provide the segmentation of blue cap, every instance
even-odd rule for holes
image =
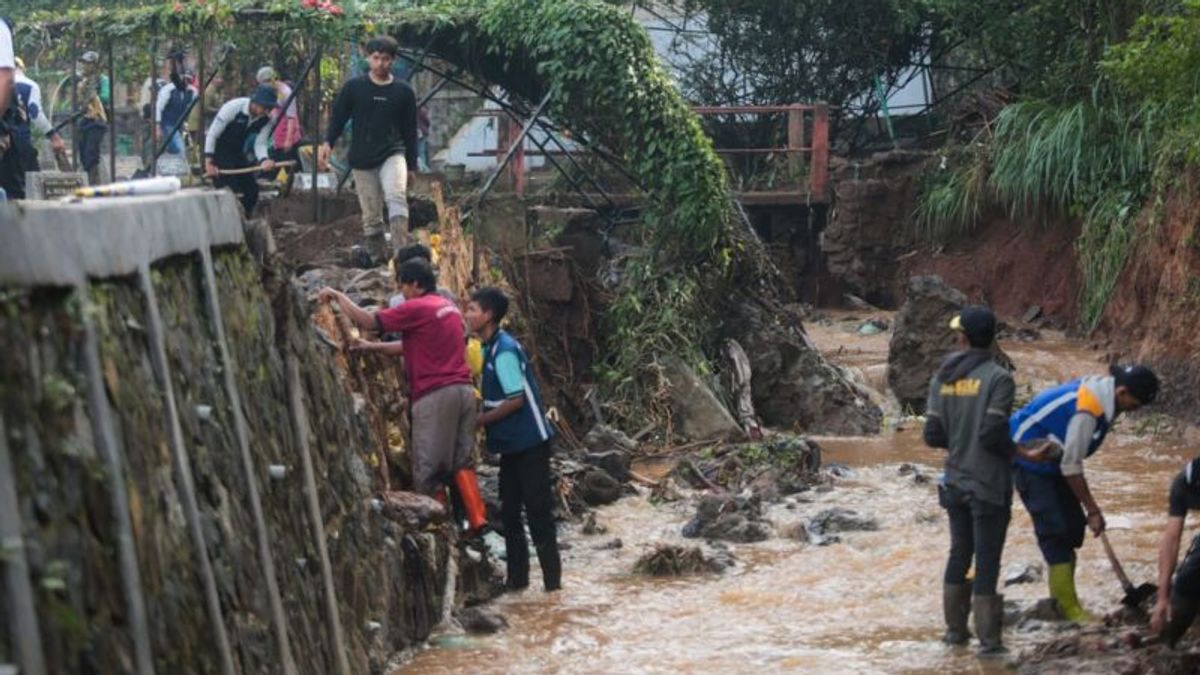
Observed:
[[[249,102],[269,108],[274,108],[278,106],[278,99],[276,91],[272,86],[266,85],[260,85],[255,90]]]

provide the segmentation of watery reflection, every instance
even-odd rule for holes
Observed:
[[[498,602],[511,627],[494,637],[443,639],[444,646],[427,648],[398,672],[453,673],[567,672],[577,673],[822,672],[855,673],[1002,672],[1005,664],[981,664],[970,652],[941,646],[941,572],[948,543],[944,514],[938,506],[932,481],[920,483],[897,470],[901,463],[913,463],[930,479],[938,474],[942,454],[921,445],[919,421],[902,421],[878,438],[820,438],[827,463],[843,463],[853,470],[830,491],[805,493],[794,503],[771,507],[769,514],[779,533],[825,509],[838,505],[877,518],[880,531],[843,535],[842,543],[819,548],[780,537],[758,544],[731,545],[739,565],[720,576],[664,581],[631,576],[634,559],[657,542],[684,542],[679,531],[692,513],[687,502],[653,506],[643,497],[628,498],[597,513],[608,534],[588,537],[567,527],[564,591],[550,596],[535,590],[503,597]],[[1112,530],[1110,538],[1135,583],[1153,580],[1158,529],[1165,519],[1165,488],[1191,452],[1176,440],[1136,436],[1137,420],[1125,420],[1086,469],[1095,494],[1109,519],[1125,528]],[[1019,386],[1029,391],[1078,374],[1102,371],[1097,354],[1054,336],[1039,342],[1004,345],[1017,364]],[[866,381],[880,387],[884,381],[887,336],[858,336],[842,321],[809,328],[816,343],[838,361],[859,370]],[[1085,606],[1098,614],[1116,608],[1122,593],[1099,544],[1089,539],[1079,556],[1080,594]],[[1040,560],[1027,515],[1016,498],[1004,566]],[[1007,597],[1030,600],[1046,596],[1044,582],[1006,588]],[[1005,639],[1014,651],[1045,635],[1008,632]],[[660,474],[666,467],[660,464],[638,467],[643,474]],[[600,550],[616,537],[624,543],[619,550]]]

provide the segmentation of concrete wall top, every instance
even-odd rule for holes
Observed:
[[[172,255],[193,253],[204,248],[242,243],[244,239],[241,213],[231,192],[195,189],[164,196],[100,198],[76,202],[18,202],[0,206],[0,284],[27,285],[77,286],[88,280],[133,274],[142,266]]]

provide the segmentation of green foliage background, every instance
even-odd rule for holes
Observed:
[[[662,354],[675,353],[702,372],[720,326],[712,317],[713,305],[736,270],[753,277],[758,264],[730,227],[733,205],[725,169],[692,111],[660,63],[645,32],[623,7],[594,0],[446,0],[410,6],[374,6],[339,17],[302,8],[298,0],[270,0],[266,3],[194,1],[121,10],[94,8],[38,15],[24,28],[27,39],[48,39],[66,26],[99,40],[145,41],[150,33],[184,36],[223,30],[225,39],[238,40],[240,31],[251,31],[249,18],[269,21],[276,30],[299,30],[316,40],[336,43],[383,31],[395,35],[405,44],[461,66],[481,81],[497,84],[525,102],[536,102],[549,95],[549,114],[573,136],[602,146],[622,160],[648,194],[649,203],[635,249],[622,262],[622,279],[609,308],[600,379],[612,401],[622,402],[615,414],[630,419],[657,416],[665,399],[657,359]],[[240,40],[262,40],[261,31],[241,36]]]
[[[1129,257],[1137,250],[1139,233],[1154,226],[1154,212],[1144,208],[1200,158],[1200,77],[1200,0],[1157,0],[1067,3],[1048,2],[1079,18],[1079,23],[1035,52],[1029,63],[1032,79],[1021,81],[1023,99],[1009,106],[971,143],[947,149],[943,165],[928,174],[915,219],[919,236],[941,241],[971,232],[988,209],[1002,209],[1011,216],[1044,220],[1046,216],[1077,218],[1083,226],[1076,247],[1084,282],[1078,304],[1084,329],[1096,327]]]

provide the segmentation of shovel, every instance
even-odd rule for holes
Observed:
[[[1140,606],[1144,601],[1154,596],[1157,592],[1157,585],[1150,583],[1144,583],[1136,587],[1131,583],[1108,540],[1106,532],[1102,532],[1099,536],[1112,567],[1121,584],[1125,594],[1121,601],[1126,606],[1135,608]]]

